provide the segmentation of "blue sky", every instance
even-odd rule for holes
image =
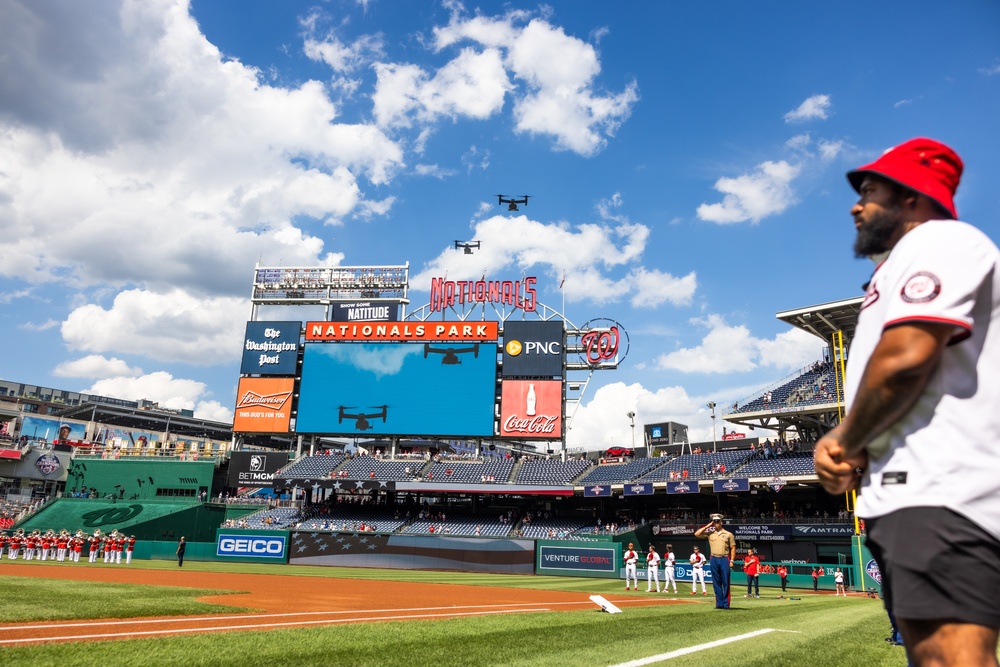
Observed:
[[[632,348],[620,370],[595,374],[569,434],[569,446],[597,448],[629,441],[629,410],[640,424],[673,419],[690,425],[694,441],[712,438],[707,402],[733,403],[820,357],[821,344],[774,319],[776,311],[857,296],[872,266],[852,256],[851,192],[843,173],[907,138],[926,135],[952,144],[967,163],[957,202],[960,216],[999,239],[1000,5],[994,2],[697,3],[565,1],[544,3],[210,1],[150,0],[96,2],[0,0],[0,317],[5,351],[0,378],[133,399],[143,397],[211,419],[231,419],[253,265],[411,264],[411,310],[427,302],[430,277],[510,279],[538,275],[540,300],[578,324],[601,316],[619,320],[628,330]],[[533,195],[518,215],[496,206],[495,194]],[[450,247],[453,239],[481,239],[483,249],[468,257]]]

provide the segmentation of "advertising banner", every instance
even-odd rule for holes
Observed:
[[[275,531],[271,532],[266,531],[232,530],[221,529],[216,533],[215,542],[215,554],[218,558],[227,559],[245,559],[279,561],[283,562],[287,556],[288,546],[288,533]]]
[[[688,582],[692,580],[693,572],[693,568],[688,559],[682,562],[679,558],[675,564],[675,577],[678,582],[684,581]],[[712,586],[713,579],[711,569],[707,562],[703,567],[705,578],[705,583],[711,596]],[[699,580],[699,591],[700,593],[700,578]]]
[[[331,303],[331,320],[338,322],[377,321],[398,321],[399,303],[393,303],[362,301],[364,302],[340,303]]]
[[[730,528],[737,539],[753,541],[755,540],[778,541],[785,541],[790,539],[792,526],[788,525],[774,524],[776,525],[737,525]]]
[[[247,322],[240,373],[244,375],[292,375],[296,374],[301,322],[257,322]]]
[[[447,341],[468,342],[496,342],[499,336],[499,323],[495,321],[470,323],[462,322],[406,322],[397,324],[376,322],[372,323],[360,322],[350,323],[306,322],[305,341],[353,342]]]
[[[597,485],[584,487],[584,497],[610,497],[612,494],[611,485]]]
[[[506,321],[503,328],[503,353],[501,371],[503,377],[525,376],[540,377],[562,377],[564,373],[564,334],[562,321]]]
[[[289,459],[289,454],[284,452],[241,452],[232,452],[230,460],[227,485],[231,487],[273,487],[275,473],[287,464]]]
[[[241,378],[238,387],[237,401],[234,416],[233,431],[243,433],[284,433],[289,431],[294,378],[278,378],[262,377],[260,378]]]
[[[497,344],[461,340],[457,343],[403,342],[371,343],[305,343],[295,431],[301,433],[321,433],[331,435],[494,436]]]
[[[713,488],[716,493],[733,492],[748,492],[750,489],[749,478],[731,478],[729,479],[719,479],[713,480]]]
[[[677,524],[654,524],[652,527],[652,533],[657,536],[682,535],[692,535],[700,526],[692,524],[687,524],[683,525]]]
[[[603,543],[599,546],[580,546],[540,542],[538,548],[537,574],[567,574],[572,576],[617,577],[621,545],[613,543]]]
[[[562,437],[562,405],[563,393],[561,380],[502,380],[499,436],[526,439],[558,439]]]
[[[699,493],[699,486],[697,481],[675,481],[666,483],[666,492],[669,494],[674,494]]]
[[[628,496],[653,495],[654,491],[653,483],[633,483],[633,484],[624,484],[624,495]]]
[[[65,422],[57,419],[32,416],[24,416],[21,421],[20,438],[22,443],[28,442],[40,444],[52,442],[56,440],[81,440],[85,439],[86,424]]]
[[[853,536],[855,533],[853,524],[800,524],[793,525],[791,534],[796,537],[818,537],[829,536],[844,537]]]

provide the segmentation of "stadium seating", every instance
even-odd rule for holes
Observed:
[[[756,458],[750,461],[744,466],[738,469],[736,476],[741,477],[774,477],[816,475],[813,452],[798,452],[768,459]]]
[[[373,479],[381,481],[408,481],[413,479],[425,465],[425,461],[408,459],[400,460],[381,459],[368,456],[360,456],[347,461],[340,471],[347,471],[344,476],[348,479],[362,480],[367,479]]]
[[[247,528],[254,529],[282,529],[291,527],[300,519],[300,509],[293,507],[281,507],[264,509],[242,518],[248,523]]]
[[[499,483],[508,483],[514,464],[513,459],[494,458],[483,461],[445,461],[433,463],[424,473],[424,478],[438,482],[443,481],[469,483],[478,483],[487,478]]]
[[[638,481],[655,469],[667,463],[667,459],[659,458],[636,458],[624,464],[603,464],[596,467],[578,480],[577,484],[585,486],[596,484],[612,484]]]
[[[671,481],[670,472],[675,471],[678,480],[683,470],[687,469],[689,474],[687,478],[692,480],[711,479],[719,477],[730,477],[737,468],[751,457],[750,450],[734,450],[730,451],[710,452],[698,454],[686,454],[669,460],[667,464],[656,469],[639,480],[645,482],[658,482]],[[712,474],[711,469],[718,464],[723,464],[726,472],[722,475]]]
[[[513,527],[510,523],[501,523],[499,516],[491,515],[457,515],[447,514],[445,522],[432,518],[416,520],[398,532],[409,534],[428,534],[462,536],[502,537],[508,537]],[[433,525],[434,530],[430,531]]]
[[[409,519],[397,512],[373,508],[362,505],[337,505],[324,512],[307,512],[297,527],[301,529],[352,532],[360,529],[361,524],[372,527],[373,532],[388,533],[396,532],[401,527],[406,524]]]
[[[323,478],[329,475],[330,471],[339,466],[345,458],[341,455],[314,455],[302,457],[288,464],[278,472],[278,476],[284,476],[297,479],[310,479]]]
[[[524,538],[537,539],[551,539],[584,540],[593,539],[593,521],[582,519],[559,519],[555,518],[545,519],[536,518],[527,524],[522,523],[520,530]]]
[[[522,484],[566,485],[570,484],[585,471],[594,466],[589,460],[570,460],[564,462],[560,460],[530,459],[523,462],[516,475],[515,483]]]
[[[754,398],[733,409],[731,413],[748,413],[788,407],[805,407],[836,402],[836,377],[833,365],[828,363],[816,362],[779,386],[765,390]],[[770,401],[765,400],[770,393]]]

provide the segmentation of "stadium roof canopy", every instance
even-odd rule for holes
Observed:
[[[233,438],[232,423],[210,421],[173,413],[137,408],[105,405],[98,403],[87,402],[77,406],[68,407],[52,414],[54,418],[76,419],[129,429],[169,433],[173,436],[195,438],[206,438],[214,440],[229,440]],[[292,438],[286,434],[282,437],[265,435],[244,438],[244,444],[287,450],[293,446]]]
[[[843,331],[845,346],[853,337],[863,298],[859,297],[775,313],[777,318],[797,328],[819,337],[829,344],[834,333],[838,331]]]

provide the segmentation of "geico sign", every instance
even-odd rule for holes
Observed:
[[[238,537],[220,537],[218,551],[220,555],[276,556],[282,556],[284,549],[284,538]]]

